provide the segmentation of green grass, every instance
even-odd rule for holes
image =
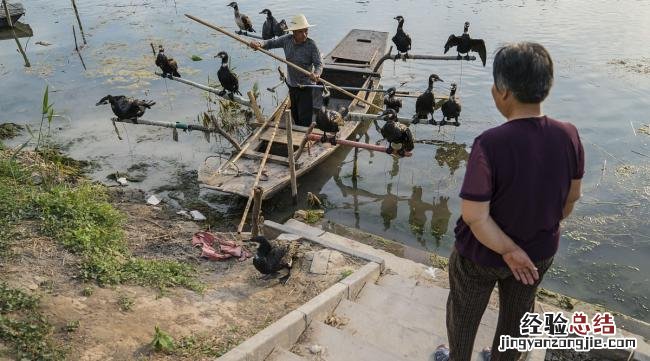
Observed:
[[[0,258],[8,259],[18,231],[15,226],[26,220],[36,225],[39,235],[50,237],[66,249],[77,256],[78,276],[84,281],[97,283],[101,286],[125,283],[154,287],[162,292],[167,288],[178,286],[201,292],[204,287],[198,280],[194,268],[188,264],[171,260],[144,259],[133,256],[127,246],[123,229],[126,217],[109,203],[106,188],[86,182],[75,176],[81,173],[79,164],[72,162],[67,158],[48,153],[44,158],[31,153],[21,153],[16,156],[8,150],[0,153]],[[39,311],[39,299],[0,283],[0,343],[7,347],[7,353],[19,360],[61,360],[65,358],[65,351],[55,344],[52,338],[53,328]],[[73,321],[64,330],[71,332],[76,328]],[[64,181],[74,175],[73,184]],[[82,293],[91,294],[87,286]]]
[[[19,360],[64,360],[64,351],[54,344],[51,339],[52,327],[38,310],[39,299],[20,290],[9,288],[4,282],[0,287],[0,340],[9,348],[9,352]]]

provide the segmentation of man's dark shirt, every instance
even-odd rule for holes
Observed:
[[[486,131],[475,139],[468,162],[460,197],[467,200],[481,202],[490,201],[490,215],[499,227],[536,262],[552,257],[557,252],[560,233],[559,224],[572,179],[581,179],[584,173],[584,152],[576,127],[569,123],[561,122],[545,117],[541,117],[512,120]],[[456,240],[455,247],[461,255],[483,266],[500,267],[507,266],[500,255],[486,247],[477,240],[461,216],[455,228]]]

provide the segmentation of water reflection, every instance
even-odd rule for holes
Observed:
[[[466,145],[450,142],[439,141],[435,143],[437,146],[434,158],[435,158],[439,166],[447,165],[451,175],[454,175],[454,172],[460,168],[462,162],[467,160],[469,155],[466,149]]]
[[[394,194],[392,192],[393,183],[388,183],[386,187],[386,193],[383,197],[380,208],[380,215],[383,220],[384,231],[388,230],[391,225],[391,221],[397,218],[397,215],[399,198]]]

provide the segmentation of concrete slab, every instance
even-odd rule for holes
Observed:
[[[293,233],[298,234],[307,240],[321,245],[324,247],[339,251],[347,254],[356,257],[380,264],[383,268],[384,261],[382,258],[350,248],[342,244],[339,244],[328,241],[323,238],[324,231],[308,226],[300,222],[294,220],[290,220],[285,224],[281,224],[268,220],[264,222],[265,234],[274,235],[282,233]],[[299,228],[294,228],[290,225],[295,225]]]
[[[405,324],[425,330],[445,339],[447,338],[446,327],[446,309],[444,304],[440,307],[427,306],[417,303],[405,296],[380,286],[371,284],[367,284],[360,294],[356,302],[367,307],[371,310],[380,314],[390,315],[394,317],[402,320]],[[496,328],[496,322],[498,315],[496,311],[488,308],[483,316],[475,342],[474,349],[478,351],[487,346],[491,346]]]
[[[410,289],[416,286],[418,282],[414,279],[403,277],[397,274],[384,274],[377,282],[378,285],[395,289],[399,288]]]
[[[356,271],[351,275],[339,282],[348,286],[348,293],[346,298],[350,300],[356,299],[360,291],[364,288],[366,284],[371,284],[375,282],[380,275],[380,267],[377,263],[371,262],[362,267]]]
[[[328,315],[332,313],[342,299],[346,298],[348,294],[348,286],[344,284],[338,283],[329,288],[325,291],[298,308],[297,310],[303,314],[307,325],[311,324],[313,320],[323,320]]]
[[[312,261],[310,269],[310,273],[316,274],[320,274],[322,275],[327,274],[328,265],[331,252],[331,250],[323,249],[315,253]]]
[[[305,361],[308,360],[300,356],[290,352],[287,350],[283,348],[276,348],[273,352],[266,360],[267,361]]]
[[[318,360],[337,361],[406,361],[405,359],[387,349],[377,347],[359,338],[332,327],[320,322],[313,322],[310,326],[308,332],[309,336],[304,343],[298,346],[302,354],[309,356],[308,345],[319,344],[323,349]]]
[[[372,311],[371,309],[344,299],[335,311],[336,315],[347,320],[346,324],[340,329],[379,348],[387,349],[407,359],[414,360],[427,360],[431,359],[436,346],[447,342],[446,338],[402,322],[398,315],[388,315]]]
[[[232,352],[236,351],[246,353],[246,361],[260,361],[266,359],[276,347],[290,348],[296,342],[307,326],[304,315],[301,311],[294,310],[247,340],[231,351]],[[222,357],[228,356],[229,353]]]

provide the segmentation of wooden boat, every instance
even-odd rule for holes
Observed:
[[[378,61],[385,54],[388,37],[388,32],[354,29],[323,59],[324,68],[321,77],[337,85],[364,88],[376,88],[379,84],[381,68],[373,71]],[[262,158],[274,131],[273,126],[268,126],[256,139],[248,138],[249,145],[239,159],[233,156],[227,161],[217,157],[209,157],[199,169],[198,178],[202,187],[246,197],[250,195]],[[284,117],[291,117],[286,110],[272,144],[263,175],[257,185],[264,189],[263,197],[268,199],[290,183],[287,136]],[[303,176],[334,153],[339,146],[335,145],[318,143],[305,150],[295,164],[297,177]],[[341,106],[348,106],[351,112],[366,113],[371,107],[331,89],[330,109],[337,109]],[[348,139],[360,125],[360,121],[347,121],[338,134],[340,139]],[[296,152],[308,128],[293,125],[292,134],[293,146]],[[367,96],[366,90],[354,93],[363,98]]]
[[[7,3],[7,5],[12,24],[15,24],[21,16],[22,17],[25,13],[24,6],[20,3]],[[6,15],[4,7],[0,2],[0,28],[7,27],[9,26]]]

